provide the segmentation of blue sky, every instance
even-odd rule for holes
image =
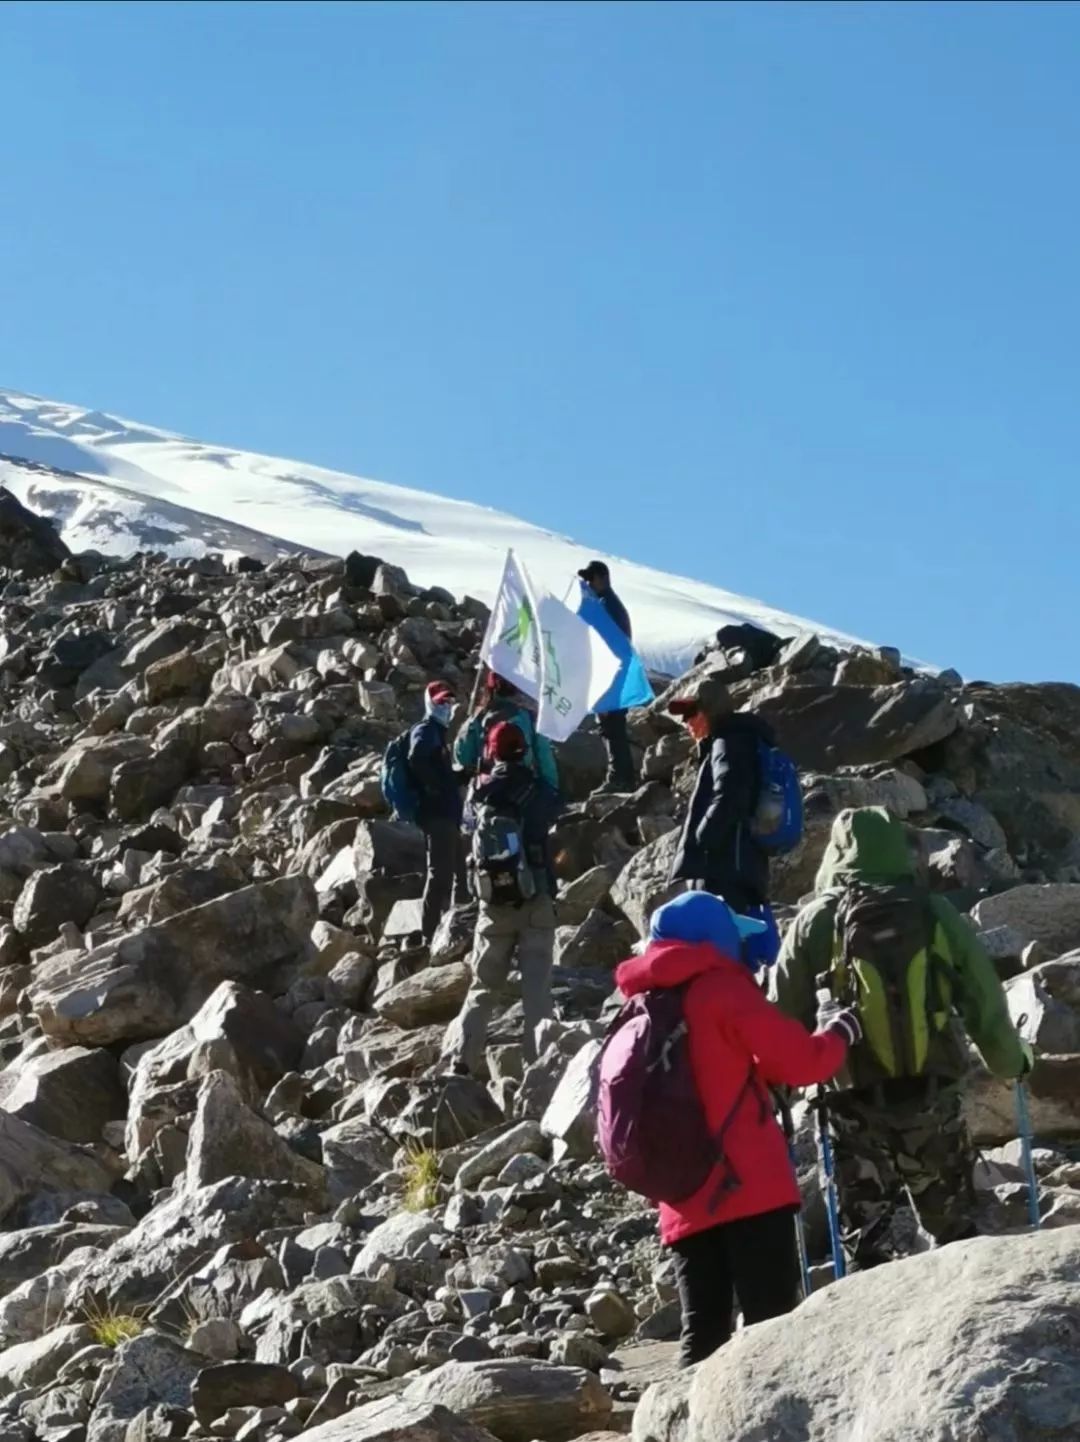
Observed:
[[[0,302],[0,383],[221,441],[503,507],[597,547],[716,583],[987,679],[1080,679],[1078,570],[1080,10],[1076,5],[322,4],[13,4],[2,7]]]

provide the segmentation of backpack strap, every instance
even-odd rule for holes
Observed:
[[[724,1143],[726,1135],[748,1094],[753,1090],[757,1094],[760,1108],[759,1126],[770,1112],[760,1089],[754,1087],[756,1072],[752,1063],[724,1119],[713,1135],[717,1151],[716,1165],[722,1170],[708,1203],[709,1212],[716,1211],[725,1197],[742,1186],[742,1180],[725,1154]]]

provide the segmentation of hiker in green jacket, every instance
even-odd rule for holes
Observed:
[[[903,826],[882,807],[843,811],[837,818],[816,881],[816,898],[803,908],[787,932],[773,976],[773,998],[786,1013],[812,1026],[823,1002],[856,1007],[865,1033],[826,1094],[845,1251],[849,1267],[864,1269],[890,1259],[887,1235],[895,1198],[905,1189],[923,1228],[939,1246],[976,1233],[975,1152],[962,1112],[963,1078],[970,1067],[962,1030],[971,1037],[992,1074],[1003,1079],[1022,1077],[1033,1067],[1033,1054],[1011,1022],[1003,989],[992,962],[968,923],[947,900],[917,883],[912,856]]]

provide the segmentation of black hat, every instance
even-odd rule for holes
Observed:
[[[611,579],[608,564],[595,558],[584,568],[578,571],[579,578],[589,582],[594,576],[607,580]]]

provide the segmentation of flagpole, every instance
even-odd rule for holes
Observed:
[[[547,675],[547,658],[539,606],[532,585],[531,578],[524,563],[518,563],[518,568],[525,594],[533,615],[533,622],[539,659],[539,690],[537,700],[537,732],[543,734],[540,723],[543,715]]]
[[[488,665],[483,659],[492,631],[496,609],[494,603],[489,611],[488,621],[480,643],[475,676],[467,710],[463,713],[454,729],[455,737],[474,715],[480,689],[482,676]],[[499,585],[499,591],[506,577],[507,569],[513,554],[512,548],[508,548]],[[497,589],[496,602],[499,594]]]

